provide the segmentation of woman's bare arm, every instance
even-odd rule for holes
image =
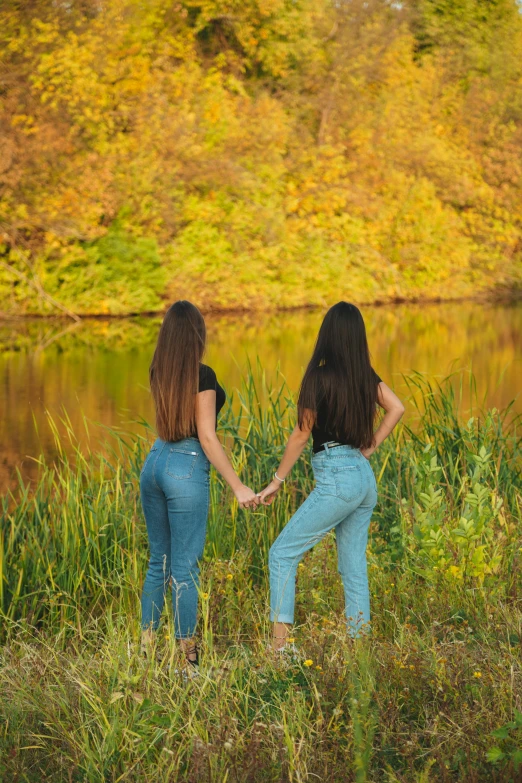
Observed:
[[[405,410],[404,406],[400,400],[388,386],[384,382],[380,382],[378,386],[378,404],[384,409],[385,414],[374,434],[374,442],[372,447],[365,449],[361,449],[361,453],[368,458],[376,449],[390,434],[401,418]]]
[[[309,439],[315,418],[315,414],[309,410],[305,413],[302,430],[297,424],[288,439],[283,456],[276,471],[277,475],[280,479],[285,479],[301,455]],[[283,482],[274,477],[268,486],[259,495],[261,502],[265,505],[271,504],[276,494]]]
[[[214,390],[208,390],[197,393],[196,398],[196,420],[198,437],[204,452],[211,463],[222,476],[229,485],[242,508],[249,508],[251,504],[255,506],[259,503],[259,499],[253,491],[242,483],[233,468],[217,436],[215,428],[216,404],[216,394]]]

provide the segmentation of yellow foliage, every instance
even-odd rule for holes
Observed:
[[[460,296],[501,287],[513,289],[521,286],[522,208],[522,101],[522,24],[514,0],[499,0],[496,19],[442,19],[426,7],[418,20],[380,0],[343,5],[307,0],[188,0],[168,7],[159,0],[110,0],[94,10],[55,8],[30,17],[11,2],[0,13],[0,44],[10,76],[2,101],[3,117],[0,127],[0,219],[7,262],[17,265],[15,248],[23,235],[29,259],[57,283],[52,293],[81,312],[94,293],[60,282],[57,266],[70,263],[70,281],[81,244],[100,240],[117,224],[131,236],[156,238],[166,283],[158,297],[191,296],[207,307],[267,307],[322,304],[341,295],[365,302],[375,299]],[[38,310],[43,306],[2,271],[0,290],[10,310]],[[487,43],[494,24],[496,48]]]

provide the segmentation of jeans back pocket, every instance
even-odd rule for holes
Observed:
[[[362,479],[360,467],[356,465],[351,465],[347,466],[340,466],[334,469],[335,482],[337,495],[347,502],[351,502],[360,496],[362,492]]]
[[[165,470],[168,475],[176,479],[189,479],[192,475],[198,456],[198,452],[171,447],[166,461]]]

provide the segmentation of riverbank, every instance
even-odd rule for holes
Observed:
[[[517,289],[510,291],[496,291],[466,296],[452,297],[430,297],[414,296],[409,298],[397,296],[386,299],[382,298],[366,301],[361,301],[355,298],[346,299],[361,308],[366,307],[391,307],[399,305],[426,305],[472,303],[484,305],[511,304],[518,304],[522,299],[522,289]],[[22,321],[34,319],[53,320],[63,319],[68,321],[74,315],[73,321],[83,319],[109,321],[140,317],[163,317],[171,303],[170,301],[163,309],[131,312],[120,314],[89,312],[79,314],[74,312],[70,314],[57,311],[44,314],[36,312],[14,313],[0,312],[0,322]],[[322,304],[305,304],[293,306],[277,306],[272,308],[240,307],[233,307],[225,308],[217,305],[213,306],[200,307],[201,312],[205,315],[218,316],[271,315],[317,311],[324,311],[337,300]]]

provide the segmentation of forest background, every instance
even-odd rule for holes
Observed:
[[[57,305],[80,314],[124,314],[162,310],[175,297],[194,299],[205,309],[263,309],[320,305],[340,296],[359,302],[518,295],[522,289],[522,12],[515,0],[200,0],[72,0],[68,2],[3,0],[0,12],[0,311],[4,314],[55,314]]]

